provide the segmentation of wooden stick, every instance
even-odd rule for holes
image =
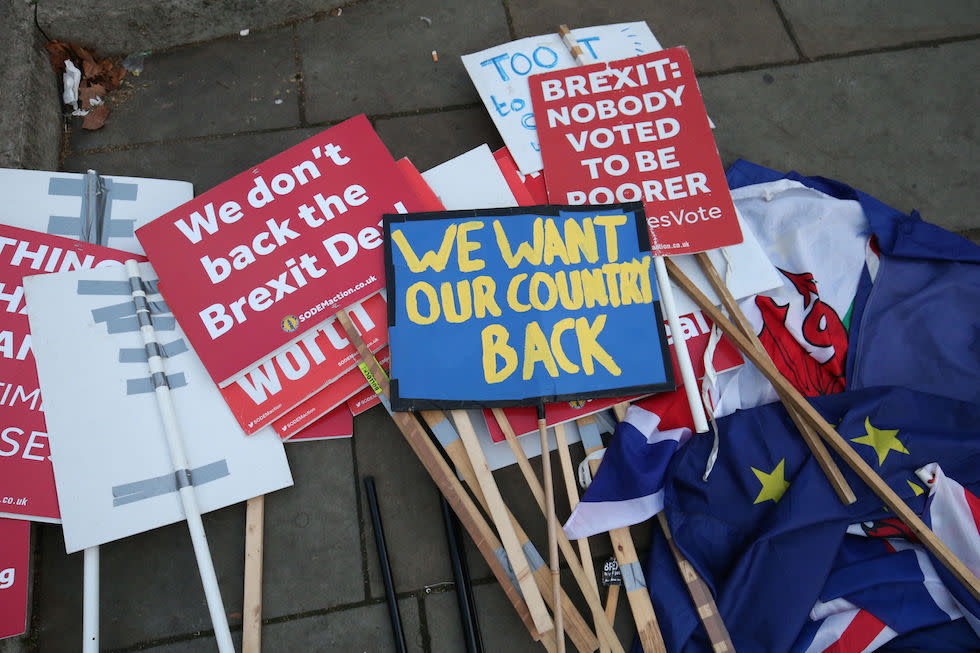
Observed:
[[[872,490],[913,532],[923,544],[971,593],[975,598],[980,599],[980,580],[963,563],[922,521],[843,438],[839,435],[774,366],[768,358],[761,355],[752,344],[701,292],[673,263],[667,260],[668,273],[688,294],[691,298],[759,369],[766,377],[784,400],[789,402],[815,429],[824,440]]]
[[[557,533],[559,547],[579,587],[587,601],[598,631],[600,644],[604,643],[616,651],[622,651],[622,646],[608,621],[600,618],[604,611],[597,591],[593,590],[593,586],[587,577],[563,529],[559,529]],[[493,413],[502,430],[528,486],[540,510],[545,511],[543,490],[533,471],[526,455],[518,442],[512,427],[501,409],[493,409]]]
[[[465,410],[452,410],[452,417],[472,465],[479,485],[487,501],[488,510],[511,563],[513,573],[516,578],[538,631],[543,632],[554,628],[541,594],[533,580],[529,565],[508,515],[508,511],[487,463],[468,415]],[[559,639],[559,634],[556,630],[556,643]]]
[[[560,607],[561,601],[561,595],[557,538],[557,522],[555,506],[550,450],[545,413],[545,408],[542,403],[538,408],[538,428],[541,447],[542,477],[544,485],[548,536],[549,566],[552,579],[552,589],[554,600],[554,605]],[[559,653],[564,653],[564,643],[563,626],[560,609],[556,609],[554,624]]]
[[[242,653],[261,653],[262,592],[264,520],[264,495],[259,495],[248,500],[246,504],[246,524],[245,555]]]
[[[791,405],[784,400],[789,414],[825,475],[842,502],[847,505],[855,503],[856,497],[833,458],[813,429]],[[704,252],[695,254],[695,258],[728,312],[732,320],[760,354],[771,360],[747,318],[714,266],[709,256]]]
[[[609,534],[617,561],[623,574],[624,585],[630,585],[626,589],[626,594],[644,653],[665,653],[666,649],[642,570],[631,534],[628,527],[610,529]],[[593,475],[597,472],[601,460],[589,460],[590,468]],[[593,453],[599,447],[590,447],[586,453]],[[616,406],[628,405],[627,401]],[[618,599],[618,588],[616,594]]]
[[[579,497],[575,473],[563,424],[557,424],[553,427],[555,432],[557,445],[570,512],[574,510],[579,502]],[[599,591],[595,570],[588,538],[576,539],[581,563],[597,595]],[[608,649],[600,645],[600,653],[605,653]]]
[[[613,584],[608,587],[607,592],[607,596],[605,608],[605,615],[611,624],[615,624],[615,615],[618,605],[618,601],[620,586],[617,584]]]
[[[664,512],[660,511],[657,517],[677,566],[694,604],[700,620],[705,629],[711,643],[714,653],[734,653],[735,649],[709,588],[697,572],[675,544],[667,521]]]
[[[457,473],[470,488],[477,502],[488,511],[486,500],[475,478],[475,474],[456,430],[441,411],[421,411],[423,419],[437,436],[445,452],[456,467]],[[600,645],[596,637],[567,596],[563,593],[561,607],[566,633],[579,651],[591,653]],[[543,596],[552,608],[551,581],[550,571],[542,560],[533,571],[534,577]],[[511,513],[511,521],[523,548],[529,548],[537,553],[526,533]]]
[[[553,633],[541,633],[535,627],[527,605],[498,557],[498,552],[503,553],[501,543],[436,447],[412,413],[394,412],[389,413],[417,457],[423,465],[455,512],[485,560],[533,639],[540,640],[548,651],[555,651]],[[367,347],[345,311],[339,311],[336,315],[348,338],[355,347],[363,364],[367,366],[381,388],[387,409],[389,390],[387,377]]]

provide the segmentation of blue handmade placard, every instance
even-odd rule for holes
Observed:
[[[391,406],[395,410],[515,405],[656,392],[673,389],[673,380],[642,204],[637,202],[599,206],[548,206],[388,215],[384,216],[391,379]]]

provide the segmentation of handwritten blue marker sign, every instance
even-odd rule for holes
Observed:
[[[474,53],[462,56],[463,63],[499,132],[522,173],[530,174],[543,169],[527,78],[532,74],[569,68],[578,65],[556,32],[517,40]],[[587,62],[612,61],[662,49],[645,22],[634,22],[572,29],[572,36],[583,51]]]
[[[391,406],[397,410],[528,404],[656,392],[674,388],[672,372],[641,202],[598,206],[547,206],[390,215],[384,215],[391,377]]]

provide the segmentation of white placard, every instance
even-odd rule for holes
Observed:
[[[190,182],[118,176],[103,176],[69,173],[0,168],[0,192],[4,199],[0,206],[0,223],[80,240],[89,240],[82,236],[91,196],[96,195],[96,209],[102,211],[103,238],[93,243],[125,251],[143,254],[143,250],[134,234],[135,229],[193,198],[193,188]]]
[[[125,268],[118,266],[28,277],[24,284],[66,544],[69,553],[182,520],[184,515],[178,494],[167,486],[174,486],[174,471],[136,319]],[[246,437],[179,328],[152,284],[148,290],[157,337],[167,353],[166,371],[201,513],[205,513],[293,484],[281,441],[270,428]],[[144,282],[157,279],[149,263],[139,265]]]
[[[438,197],[447,210],[510,207],[516,206],[517,202],[504,177],[488,145],[484,144],[422,173],[422,177]]]
[[[736,245],[706,252],[736,300],[767,291],[782,285],[783,279],[762,248],[752,230],[739,213],[736,205],[736,211],[743,236],[743,242]],[[716,306],[720,306],[721,302],[692,254],[669,257],[681,270]],[[701,310],[672,280],[673,292],[678,315],[685,315]],[[730,261],[730,268],[726,277],[726,268]]]
[[[498,130],[522,173],[528,174],[541,170],[543,166],[536,133],[527,79],[529,75],[568,68],[577,65],[556,30],[555,33],[521,39],[475,53],[462,56],[463,63]],[[661,50],[661,46],[644,21],[582,28],[570,31],[582,48],[586,62],[611,61]]]

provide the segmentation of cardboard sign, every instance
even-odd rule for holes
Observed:
[[[640,203],[600,207],[540,207],[442,212],[384,216],[389,313],[389,342],[392,358],[392,409],[397,410],[521,404],[641,394],[674,387]]]
[[[185,519],[177,492],[173,466],[125,268],[118,267],[32,276],[24,280],[39,380],[41,385],[66,547],[69,553]],[[289,486],[292,482],[281,441],[270,429],[248,438],[239,427],[159,294],[153,269],[145,263],[139,267],[159,344],[165,355],[165,372],[171,391],[198,504],[203,513]]]
[[[488,146],[484,144],[424,172],[421,176],[431,189],[435,192],[444,208],[449,209],[507,207],[518,205]]]
[[[60,517],[43,410],[44,403],[40,392],[22,282],[24,277],[40,273],[84,269],[122,264],[126,259],[143,257],[78,241],[0,224],[0,356],[0,367],[4,371],[0,394],[0,515],[43,521],[58,521]]]
[[[235,375],[255,369],[270,357],[283,352],[334,313],[381,290],[383,283],[380,219],[383,213],[412,211],[422,208],[407,181],[363,114],[343,122],[238,175],[136,231],[159,275],[163,294],[212,378],[222,387],[231,383]]]
[[[515,161],[507,148],[503,147],[493,152],[493,156],[511,191],[520,206],[527,206],[547,204],[548,200],[543,174],[539,172],[524,174],[518,169]]]
[[[353,415],[346,405],[340,405],[328,413],[307,426],[297,433],[289,437],[285,442],[300,442],[353,437]]]
[[[30,524],[26,520],[0,519],[0,639],[23,634],[26,630],[29,570],[30,534]]]
[[[274,422],[271,427],[284,439],[288,439],[339,406],[345,405],[348,399],[356,395],[369,384],[359,367],[354,367],[321,390]],[[377,354],[378,361],[386,361],[388,356],[388,347],[383,347]],[[386,330],[385,322],[378,322]]]
[[[334,318],[330,318],[305,334],[300,340],[264,362],[258,367],[240,376],[230,385],[221,389],[221,394],[244,431],[249,435],[270,424],[276,424],[276,430],[284,436],[281,426],[296,419],[301,414],[310,418],[294,429],[293,433],[345,400],[349,394],[340,397],[334,405],[324,407],[319,394],[330,391],[330,386],[356,367],[357,353]],[[376,351],[387,344],[387,308],[380,292],[354,305],[349,312],[370,351]]]
[[[99,175],[95,172],[85,174],[0,168],[0,192],[5,200],[0,205],[0,223],[142,254],[143,250],[135,235],[136,229],[193,198],[193,185],[183,181]]]
[[[685,48],[674,48],[642,56],[532,76],[529,82],[541,147],[550,202],[578,205],[642,200],[646,208],[652,255],[673,255],[697,252],[740,243],[743,238],[689,56]]]
[[[542,163],[528,87],[528,75],[574,67],[576,63],[557,32],[550,34],[525,38],[461,57],[463,63],[501,136],[514,158],[521,172],[528,174],[541,170]],[[583,50],[585,58],[589,61],[608,61],[656,51],[662,48],[644,21],[573,29],[572,35]]]

